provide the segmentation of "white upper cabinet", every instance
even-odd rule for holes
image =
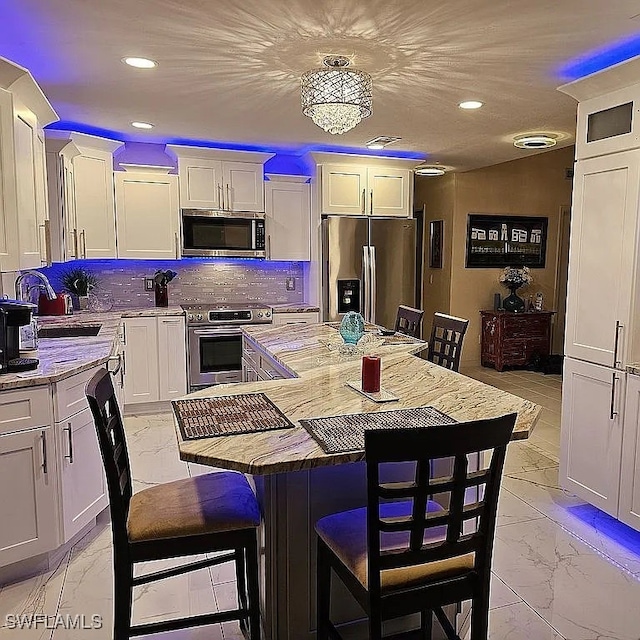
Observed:
[[[42,142],[42,128],[59,118],[28,71],[0,57],[0,271],[10,271],[41,266],[47,263],[46,228],[47,207],[46,196],[46,181],[43,169]]]
[[[117,252],[114,196],[113,153],[122,143],[80,133],[51,131],[47,135],[47,168],[49,184],[49,207],[52,213],[51,228],[54,258],[60,260],[108,258],[116,258]]]
[[[321,213],[332,214],[358,215],[392,217],[410,217],[412,213],[412,200],[413,188],[412,173],[410,169],[396,166],[392,164],[377,163],[372,165],[342,164],[323,164],[321,172]]]
[[[338,165],[323,165],[322,170],[322,213],[333,214],[346,214],[350,215],[357,214],[366,215],[367,193],[367,168],[362,166]]]
[[[113,153],[122,144],[107,140],[73,134],[75,143],[81,153],[73,158],[73,177],[76,223],[76,232],[78,236],[78,247],[81,258],[115,258],[117,254],[116,249],[116,236],[114,198]]]
[[[178,185],[178,177],[174,175],[162,175],[152,172],[115,172],[115,184],[118,258],[176,259],[180,256]]]
[[[167,149],[177,155],[180,186],[180,208],[197,208],[244,212],[265,212],[264,195],[264,163],[275,154],[254,152],[234,151],[167,145]]]
[[[640,149],[590,159],[578,162],[575,171],[571,229],[565,345],[565,355],[603,365],[620,367],[637,360],[639,347],[633,320],[638,295],[636,273],[638,242],[637,232],[640,171]]]
[[[265,184],[267,240],[266,244],[267,254],[267,259],[276,260],[309,261],[311,250],[311,222],[310,185],[301,181],[305,181],[309,178],[297,176],[269,176],[269,181]]]

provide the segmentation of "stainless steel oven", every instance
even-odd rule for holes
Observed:
[[[262,258],[266,257],[265,238],[265,214],[257,213],[238,213],[193,209],[182,209],[182,256],[187,257],[247,257]]]
[[[217,305],[183,305],[187,315],[188,355],[188,383],[190,392],[202,388],[217,384],[242,381],[242,325],[272,323],[272,309],[263,306],[221,307]]]

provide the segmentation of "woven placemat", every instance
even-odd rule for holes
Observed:
[[[183,439],[188,440],[289,428],[294,426],[271,400],[263,392],[253,394],[242,394],[209,398],[177,400],[171,402]]]
[[[446,424],[455,424],[456,420],[432,407],[424,407],[363,414],[352,414],[304,420],[299,420],[301,424],[319,444],[326,453],[337,453],[364,450],[364,431],[372,429],[418,428]]]

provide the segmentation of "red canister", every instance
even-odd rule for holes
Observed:
[[[377,356],[363,356],[362,361],[362,391],[369,393],[376,393],[380,391],[381,365],[381,359]]]

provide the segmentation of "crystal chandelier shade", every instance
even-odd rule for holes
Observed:
[[[342,134],[356,126],[362,119],[370,116],[372,112],[372,80],[370,75],[362,71],[348,68],[349,60],[341,56],[329,56],[324,59],[324,67],[308,71],[301,77],[301,97],[303,114],[311,118],[315,124],[331,134]]]

